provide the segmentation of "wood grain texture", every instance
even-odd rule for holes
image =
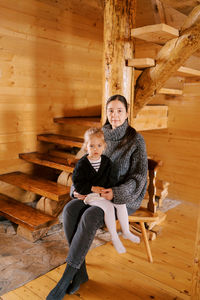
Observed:
[[[14,172],[12,173],[11,173],[0,175],[0,181],[2,181],[10,184],[15,185],[21,188],[35,193],[49,198],[56,201],[62,200],[66,199],[70,191],[70,188],[42,178],[36,177],[31,176],[20,172]]]
[[[197,217],[197,205],[184,202],[175,208],[168,211],[166,220],[162,225],[162,232],[156,240],[150,242],[154,263],[150,264],[147,260],[143,241],[139,244],[134,244],[127,240],[121,239],[126,248],[127,252],[119,256],[110,241],[102,246],[90,250],[86,260],[89,277],[89,281],[81,286],[78,292],[73,295],[68,295],[64,298],[74,299],[79,298],[90,300],[98,300],[106,298],[110,300],[114,299],[119,300],[132,299],[136,300],[147,299],[172,300],[176,299],[187,300],[191,300],[192,270],[194,248],[195,232]],[[45,298],[61,277],[65,268],[64,264],[20,288],[2,296],[3,300],[18,299],[10,297],[17,295],[21,300],[29,293],[33,297],[35,292],[37,296]]]
[[[192,54],[200,48],[200,22],[199,18],[200,4],[194,10],[188,17],[182,27],[179,38],[173,39],[167,42],[163,47],[159,53],[156,59],[156,66],[145,70],[142,74],[137,81],[137,85],[135,91],[134,112],[135,116],[139,110],[146,104],[151,100],[156,90],[162,88],[167,79],[173,75],[183,64]]]
[[[32,231],[42,228],[47,227],[59,221],[55,218],[43,213],[38,210],[20,202],[5,195],[1,194],[0,195],[0,215],[2,215],[13,222],[22,226]]]
[[[157,24],[145,26],[146,27],[136,28],[131,30],[131,36],[135,38],[137,38],[150,42],[158,44],[163,45],[168,41],[179,36],[179,34],[178,30],[166,24],[164,24],[160,23],[162,24]]]
[[[63,117],[61,118],[54,118],[54,122],[61,124],[81,125],[83,126],[94,127],[101,127],[101,118],[99,117],[71,117],[65,118],[67,117]]]
[[[102,64],[103,18],[103,9],[98,1],[81,1],[81,10],[76,10],[76,5],[80,5],[80,0],[68,1],[63,0],[59,1],[17,1],[11,2],[3,0],[0,4],[0,14],[1,24],[0,29],[1,41],[0,58],[1,62],[0,73],[0,173],[15,171],[24,167],[25,163],[21,160],[17,159],[18,153],[34,151],[39,147],[36,138],[37,134],[49,132],[58,133],[58,126],[53,122],[53,118],[64,115],[68,116],[85,115],[100,115],[101,110]]]
[[[73,168],[72,164],[70,167],[68,160],[63,158],[61,158],[54,156],[46,154],[48,153],[43,153],[33,152],[31,153],[20,153],[19,156],[22,159],[31,163],[33,163],[56,169],[72,173],[74,168]]]
[[[51,134],[40,134],[42,135],[38,135],[37,138],[39,141],[43,141],[45,142],[58,144],[66,146],[76,147],[80,147],[81,148],[83,143],[83,139],[74,137],[70,137],[61,135]]]
[[[127,59],[133,58],[133,52],[134,48],[133,41],[131,38],[131,28],[135,28],[136,0],[119,0],[115,1],[111,0],[106,0],[104,4],[104,37],[103,60],[103,82],[102,105],[102,123],[104,123],[106,119],[106,102],[109,97],[115,94],[119,94],[124,95],[127,100],[132,106],[133,102],[133,78],[134,74],[132,69],[127,67],[125,63]]]
[[[199,300],[200,294],[199,295],[200,287],[200,205],[199,203],[198,214],[197,227],[195,244],[194,261],[193,267],[192,284],[191,299],[194,300]]]
[[[130,121],[131,125],[132,125],[138,130],[151,130],[156,129],[167,128],[167,113],[168,109],[167,106],[158,105],[156,106],[146,106],[138,113],[137,117]],[[55,118],[54,121],[61,124],[66,125],[81,126],[81,125],[85,127],[101,127],[101,123],[100,118],[80,117],[79,118],[73,117],[65,117],[61,118]]]
[[[150,58],[136,58],[138,59],[134,58],[136,59],[128,59],[128,66],[133,67],[135,67],[137,69],[142,69],[156,65],[155,64],[155,63],[154,59]]]

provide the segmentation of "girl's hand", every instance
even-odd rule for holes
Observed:
[[[110,188],[106,189],[103,189],[101,192],[101,196],[107,200],[111,201],[113,199],[114,195],[113,194],[113,190]]]
[[[96,186],[92,186],[91,191],[95,193],[99,193],[99,194],[106,189],[102,188],[104,187]]]
[[[86,196],[86,195],[79,194],[78,192],[74,191],[74,193],[73,193],[75,198],[79,199],[80,200],[84,200]]]

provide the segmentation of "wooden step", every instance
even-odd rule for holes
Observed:
[[[199,77],[200,75],[200,70],[197,70],[195,69],[182,66],[177,70],[177,74],[178,76],[191,77]]]
[[[155,60],[151,58],[138,58],[134,59],[128,59],[127,64],[127,65],[131,67],[135,67],[137,69],[142,69],[156,65],[155,64]]]
[[[75,159],[76,155],[74,154],[69,153],[65,151],[59,149],[58,151],[58,149],[54,150],[55,149],[51,149],[47,152],[51,155],[59,158],[63,158],[70,161]]]
[[[0,176],[0,181],[1,181],[17,186],[21,188],[49,198],[56,201],[65,200],[69,194],[70,192],[70,188],[54,182],[40,178],[28,175],[21,172],[11,172],[13,173],[9,173],[1,175]]]
[[[101,127],[101,118],[99,117],[63,117],[59,118],[54,118],[54,122],[62,124],[68,124],[84,126],[89,127]]]
[[[39,141],[43,141],[45,142],[58,144],[66,146],[75,147],[79,147],[81,148],[83,143],[83,139],[79,138],[74,138],[66,136],[54,134],[40,134],[42,135],[38,135],[37,138]]]
[[[48,215],[43,213],[38,210],[18,201],[7,196],[2,194],[0,194],[0,215],[4,216],[5,217],[11,221],[28,229],[32,231],[42,228],[47,227],[58,222],[57,218]]]
[[[132,37],[141,39],[146,41],[151,42],[162,45],[166,43],[169,40],[175,38],[179,36],[179,32],[177,29],[170,26],[166,24],[162,23],[163,24],[158,24],[150,25],[133,29],[131,31],[131,35]]]
[[[156,93],[160,94],[164,94],[177,95],[182,95],[183,93],[183,91],[178,89],[163,88],[162,88]]]
[[[168,116],[168,106],[164,105],[146,105],[141,109],[137,115],[133,120],[131,124],[136,130],[141,131],[158,129],[162,129],[167,128]]]
[[[20,153],[19,156],[22,159],[31,163],[37,164],[56,169],[72,173],[74,168],[74,165],[69,166],[69,161],[66,159],[50,155],[51,154],[43,153],[34,152],[30,153]]]

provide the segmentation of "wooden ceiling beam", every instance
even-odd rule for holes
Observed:
[[[180,31],[180,36],[167,42],[161,49],[158,54],[156,60],[156,66],[146,69],[139,77],[136,84],[134,102],[134,115],[136,115],[140,109],[150,101],[155,94],[157,90],[161,89],[164,85],[167,80],[176,73],[176,72],[192,54],[200,48],[200,5],[196,6],[186,20],[182,27]]]

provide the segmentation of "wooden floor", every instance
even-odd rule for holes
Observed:
[[[193,282],[193,267],[195,248],[195,241],[197,229],[197,221],[198,209],[197,205],[189,203],[183,203],[167,212],[167,219],[162,225],[162,231],[159,237],[150,243],[155,263],[151,264],[147,260],[143,242],[137,246],[126,240],[122,240],[128,252],[122,255],[117,254],[111,243],[101,246],[90,251],[87,257],[87,266],[90,279],[87,283],[83,284],[79,291],[74,295],[68,295],[63,299],[100,300],[104,299],[108,300],[155,299],[161,300],[194,299],[199,299],[197,295],[191,298],[191,293]],[[30,300],[45,299],[49,292],[60,278],[65,267],[65,264],[35,280],[13,291],[0,297],[4,300]]]

